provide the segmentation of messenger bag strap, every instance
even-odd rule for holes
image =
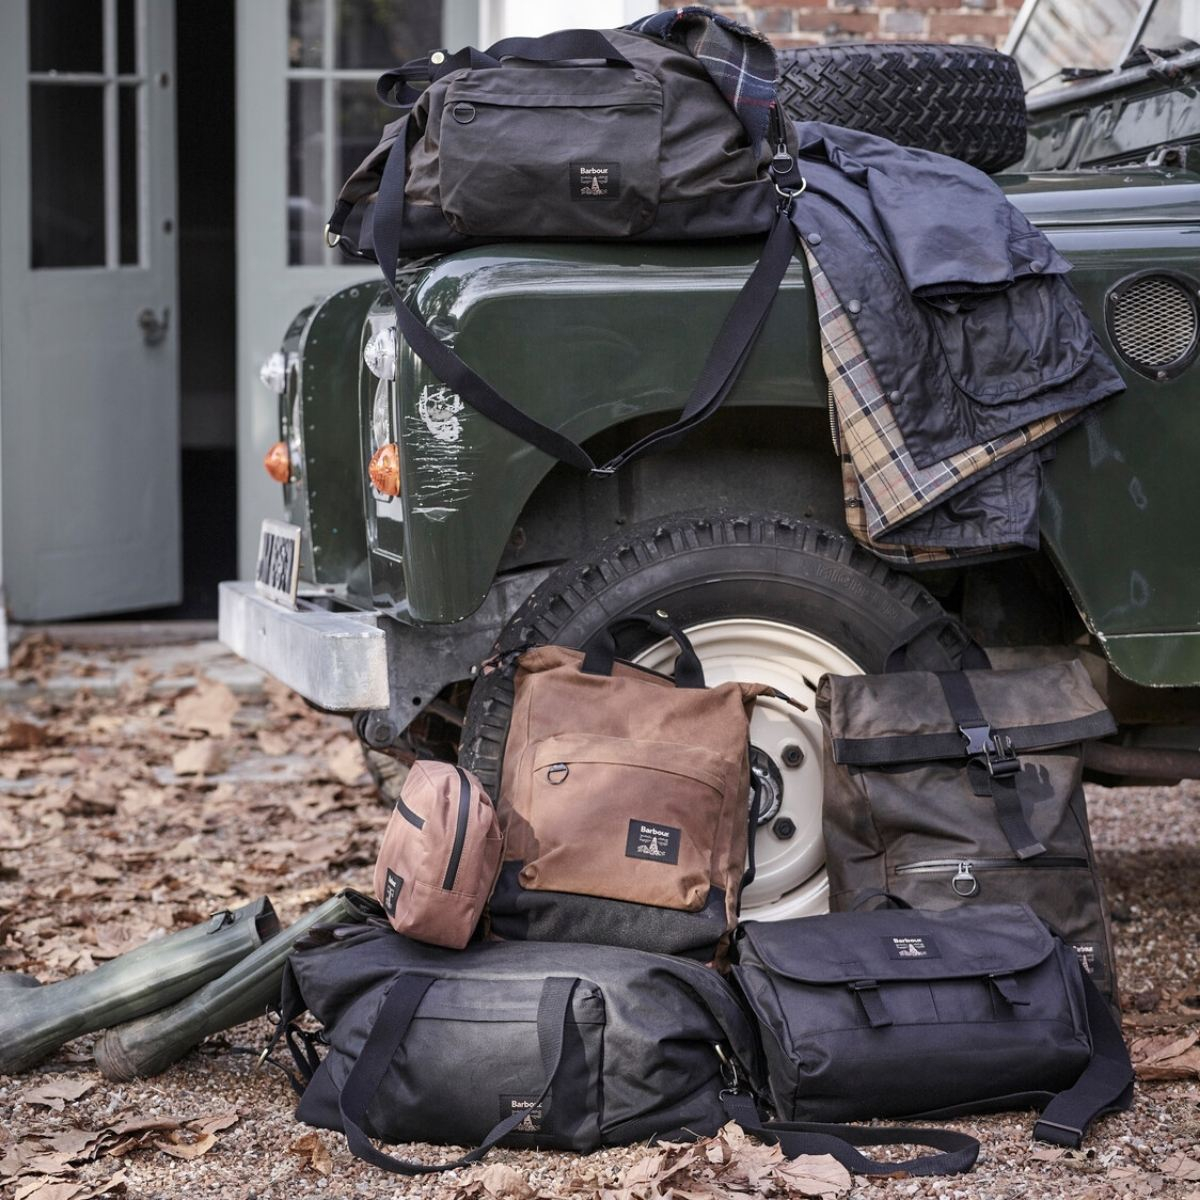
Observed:
[[[1092,1058],[1073,1086],[1056,1095],[1046,1104],[1034,1129],[1034,1138],[1070,1148],[1078,1148],[1092,1122],[1104,1113],[1127,1110],[1132,1104],[1134,1073],[1127,1047],[1112,1011],[1086,972],[1081,970],[1092,1042]]]
[[[885,659],[884,673],[889,673],[925,669],[911,661],[911,652],[921,635],[934,630],[940,634],[944,628],[950,630],[961,644],[960,655],[960,664],[963,669],[991,669],[991,663],[985,651],[958,619],[943,610],[936,608],[907,626],[898,634]],[[949,666],[953,666],[953,661],[936,640],[934,644]]]
[[[433,333],[405,302],[395,283],[404,218],[407,146],[404,135],[395,141],[381,177],[373,217],[375,255],[395,304],[398,329],[413,351],[442,382],[479,413],[551,457],[597,476],[609,476],[625,463],[649,451],[666,449],[715,413],[730,392],[761,331],[794,253],[797,238],[788,216],[790,194],[781,203],[760,258],[728,312],[684,408],[674,422],[640,439],[607,463],[599,466],[578,443],[513,406]]]
[[[762,1121],[753,1097],[743,1092],[726,1091],[721,1095],[728,1116],[749,1133],[769,1143],[778,1144],[788,1159],[804,1155],[831,1155],[852,1173],[869,1176],[889,1176],[900,1173],[918,1176],[948,1175],[969,1172],[978,1158],[980,1144],[975,1138],[957,1131],[897,1126],[887,1127],[864,1127],[840,1124],[798,1122]],[[885,1145],[923,1145],[941,1152],[904,1161],[878,1161],[861,1154],[858,1148]]]
[[[384,1170],[401,1175],[412,1176],[455,1169],[478,1161],[529,1116],[529,1108],[519,1108],[492,1128],[476,1148],[454,1160],[439,1164],[427,1164],[396,1158],[377,1149],[361,1126],[381,1083],[400,1048],[421,1001],[434,979],[428,976],[401,975],[393,985],[339,1095],[339,1109],[347,1142],[355,1156]],[[537,1017],[537,1029],[546,1082],[531,1108],[536,1109],[546,1101],[563,1060],[565,1031],[577,978],[549,977],[544,981]]]
[[[966,742],[965,751],[970,761],[968,770],[974,769],[983,794],[991,796],[1001,830],[1017,858],[1024,860],[1045,853],[1045,847],[1031,830],[1024,814],[1018,785],[1023,767],[1004,734],[994,731],[982,712],[967,675],[963,671],[935,672],[944,694],[953,720]]]

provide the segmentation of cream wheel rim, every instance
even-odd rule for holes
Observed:
[[[776,920],[828,911],[828,886],[821,826],[822,786],[822,730],[814,707],[816,686],[822,674],[862,674],[862,667],[837,647],[813,633],[781,622],[751,618],[733,618],[700,623],[685,629],[702,663],[708,685],[734,681],[768,684],[808,707],[803,713],[784,702],[766,697],[757,702],[751,724],[751,744],[771,759],[783,784],[779,810],[759,828],[756,840],[756,878],[742,898],[742,914],[747,919]],[[655,670],[669,671],[676,652],[675,642],[666,638],[643,651],[634,661]],[[795,831],[785,837],[789,820]]]

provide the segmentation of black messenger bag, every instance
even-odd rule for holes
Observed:
[[[291,955],[283,986],[280,1030],[286,1030],[300,1072],[307,1078],[296,1116],[311,1125],[343,1130],[356,1156],[401,1175],[446,1169],[481,1158],[493,1144],[584,1151],[650,1139],[715,1133],[726,1119],[719,1093],[753,1067],[757,1052],[753,1026],[730,987],[716,972],[694,962],[644,952],[591,945],[489,942],[454,951],[411,942],[381,923],[343,928],[323,943],[310,944]],[[399,1160],[375,1148],[372,1137],[387,1142],[435,1142],[478,1147],[464,1158],[434,1167]],[[293,1023],[306,1008],[321,1022],[329,1048],[322,1061]]]
[[[1077,953],[1100,993],[1116,1004],[1116,985],[1107,909],[1091,843],[1081,774],[1084,742],[1115,732],[1115,723],[1080,662],[1074,661],[1021,669],[991,670],[981,649],[971,645],[964,670],[898,672],[850,677],[825,676],[818,688],[816,708],[825,729],[823,828],[828,857],[832,910],[851,909],[862,892],[884,890],[923,910],[1023,901]]]
[[[1134,1074],[1118,1026],[1072,950],[1052,935],[1027,905],[1005,904],[935,912],[901,909],[841,913],[770,923],[745,923],[733,975],[759,1021],[763,1036],[771,1105],[782,1120],[834,1121],[901,1116],[942,1118],[969,1113],[1033,1107],[1043,1109],[1034,1136],[1060,1145],[1078,1147],[1091,1122],[1102,1113],[1129,1108]]]
[[[381,76],[379,98],[408,114],[385,128],[382,141],[345,183],[327,227],[327,239],[353,256],[376,259],[396,305],[398,331],[424,364],[467,405],[556,460],[604,477],[635,457],[669,449],[716,412],[731,390],[756,342],[795,251],[796,236],[788,216],[793,198],[806,186],[796,166],[794,129],[780,114],[774,92],[779,69],[770,43],[727,20],[700,10],[679,14],[683,24],[713,22],[709,36],[725,39],[726,69],[757,94],[740,114],[717,86],[694,42],[627,30],[564,30],[538,38],[509,38],[483,50],[436,51]],[[405,256],[511,239],[604,239],[670,241],[767,235],[760,259],[732,305],[677,419],[647,434],[603,464],[597,464],[579,443],[514,406],[424,324],[397,285],[397,263]]]

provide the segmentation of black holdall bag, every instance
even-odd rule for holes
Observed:
[[[892,652],[885,674],[823,678],[815,704],[824,728],[824,830],[833,911],[849,910],[864,891],[885,890],[924,910],[1012,901],[1026,902],[1078,955],[1099,991],[1115,1005],[1117,993],[1107,907],[1093,852],[1081,775],[1085,741],[1115,733],[1116,724],[1079,661],[992,671],[985,653],[967,637],[962,670],[910,670],[911,647]],[[928,654],[928,638],[917,651]]]
[[[312,937],[291,956],[284,979],[276,1039],[285,1034],[300,1074],[298,1119],[318,1127],[342,1130],[354,1155],[389,1172],[408,1176],[453,1169],[482,1159],[493,1145],[580,1151],[654,1140],[682,1141],[717,1133],[744,1095],[757,1090],[759,1048],[754,1024],[729,983],[715,971],[689,960],[634,950],[593,945],[485,942],[458,952],[411,942],[378,921]],[[755,1128],[764,1139],[780,1141],[786,1154],[829,1153],[860,1175],[944,1174],[969,1170],[980,1149],[974,1138],[946,1131],[818,1126],[802,1135]],[[476,1147],[458,1158],[434,1165],[398,1159],[372,1142],[433,1142]],[[945,1152],[906,1163],[871,1160],[860,1147],[920,1143]],[[324,1025],[321,1034],[306,1033],[294,1023],[307,1010]],[[328,1044],[323,1060],[315,1048]]]
[[[584,1151],[656,1138],[715,1133],[726,1119],[719,1094],[752,1069],[758,1050],[753,1026],[730,986],[715,972],[691,961],[632,950],[589,945],[485,942],[457,951],[411,942],[379,921],[312,940],[293,953],[284,978],[279,1031],[286,1033],[305,1083],[296,1117],[312,1125],[344,1131],[355,1155],[401,1175],[446,1169],[481,1158],[492,1145]],[[435,1142],[478,1147],[464,1158],[433,1167],[397,1160],[374,1147],[372,1137],[387,1142]],[[328,1050],[322,1060],[293,1023],[307,1009],[321,1023]]]
[[[327,239],[357,257],[376,258],[395,303],[399,333],[433,373],[475,410],[555,459],[603,477],[637,456],[674,447],[684,435],[716,412],[732,388],[760,333],[797,244],[787,212],[805,185],[796,165],[794,130],[778,113],[776,55],[764,38],[703,9],[664,17],[672,32],[567,30],[537,38],[508,38],[485,50],[438,51],[382,75],[377,91],[384,102],[406,110],[344,186],[327,228]],[[502,240],[550,239],[686,240],[767,235],[759,261],[735,300],[677,420],[649,433],[602,465],[595,462],[581,445],[512,405],[423,323],[396,285],[400,257]],[[731,81],[740,86],[728,97],[721,92]],[[653,16],[636,25],[655,29]],[[421,93],[410,84],[428,81]]]
[[[896,908],[841,913],[770,923],[750,922],[743,926],[734,977],[762,1027],[771,1107],[780,1117],[827,1121],[906,1116],[939,1119],[969,1113],[1034,1107],[1042,1110],[1034,1136],[1059,1145],[1078,1148],[1091,1122],[1102,1113],[1127,1110],[1132,1100],[1133,1070],[1117,1023],[1071,948],[1052,935],[1027,904],[986,905],[935,912]],[[741,1097],[738,1119],[750,1129],[753,1108]]]

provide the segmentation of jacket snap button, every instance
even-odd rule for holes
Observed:
[[[470,123],[475,117],[476,111],[474,106],[465,102],[460,102],[455,104],[452,110],[452,116],[459,123]]]
[[[897,390],[894,390],[888,393],[888,400],[893,404],[903,403],[904,397],[903,393]]]
[[[821,234],[814,232],[807,235],[807,240],[810,245],[818,245],[822,242]]]
[[[862,306],[861,302],[856,299],[852,299],[847,304],[847,309],[851,315],[857,315],[861,312]]]

